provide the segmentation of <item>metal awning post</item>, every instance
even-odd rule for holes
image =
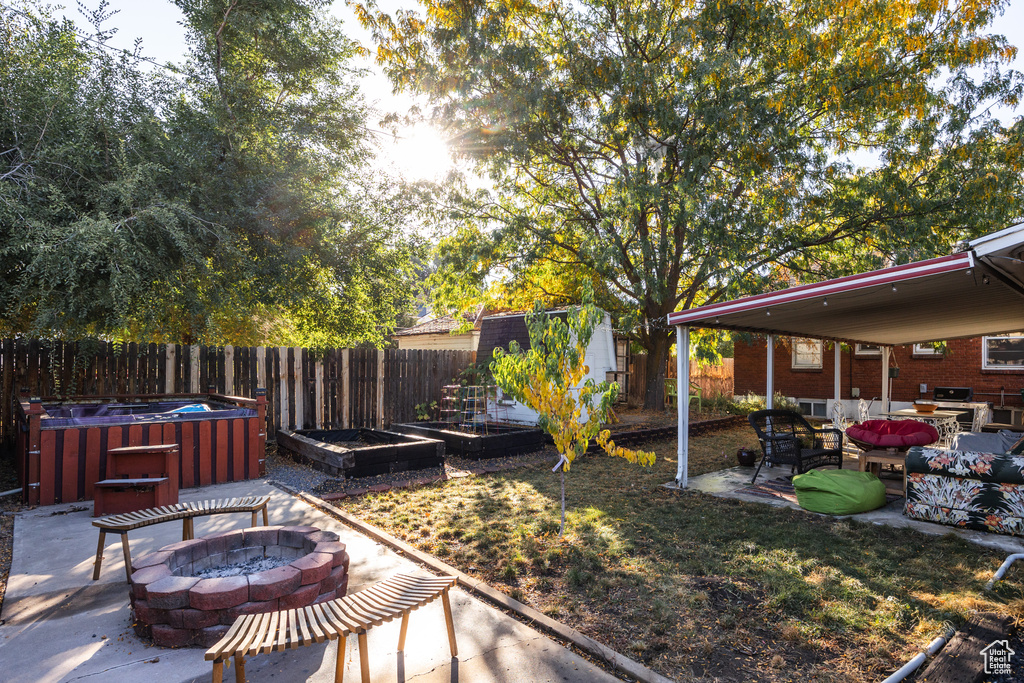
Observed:
[[[883,412],[889,412],[891,409],[890,403],[889,380],[889,365],[891,349],[888,345],[881,348],[882,366],[882,381],[881,404],[883,408]]]
[[[774,335],[768,334],[767,339],[766,384],[766,405],[768,409],[774,408],[774,350]]]
[[[834,402],[839,405],[841,411],[841,342],[835,340],[834,345]]]
[[[681,488],[687,487],[689,415],[689,394],[690,378],[689,347],[689,326],[676,326],[677,380],[677,469],[676,484]]]

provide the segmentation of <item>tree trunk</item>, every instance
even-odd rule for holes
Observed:
[[[564,536],[565,518],[565,492],[564,469],[564,465],[560,468],[561,494],[561,522],[559,534],[560,539]]]
[[[669,335],[655,334],[650,337],[650,346],[648,350],[647,367],[647,382],[643,406],[645,410],[659,410],[664,409],[665,403],[664,385],[666,365],[670,346],[670,339]],[[685,388],[678,385],[677,400],[686,400]]]

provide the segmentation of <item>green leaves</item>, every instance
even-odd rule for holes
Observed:
[[[490,259],[446,246],[449,259],[464,253],[477,283],[496,273],[519,284],[546,270],[540,263],[602,283],[602,303],[619,319],[638,318],[634,333],[655,366],[662,366],[670,337],[664,319],[670,312],[772,287],[796,270],[802,279],[822,278],[911,253],[946,253],[955,241],[1010,222],[1022,214],[1022,125],[1006,128],[986,113],[994,103],[1020,101],[1021,75],[997,70],[1010,49],[1003,38],[983,32],[1002,2],[986,0],[953,6],[897,0],[845,0],[838,5],[809,0],[795,3],[586,0],[579,2],[423,0],[421,18],[405,13],[392,19],[365,5],[363,17],[379,42],[378,57],[397,87],[424,92],[432,99],[434,119],[492,181],[494,193],[464,214],[489,244]],[[648,394],[648,408],[661,404],[657,375]],[[863,169],[848,160],[870,155],[880,162]],[[455,241],[468,244],[464,227]]]
[[[405,187],[364,169],[372,153],[365,128],[366,107],[358,95],[349,61],[356,49],[320,0],[261,0],[253,2],[182,0],[193,56],[175,72],[145,71],[134,56],[112,54],[78,39],[71,23],[56,23],[45,13],[0,8],[0,250],[3,255],[0,331],[48,336],[92,334],[191,343],[338,345],[383,342],[411,301],[412,261],[423,249],[401,231],[417,207],[416,197]],[[108,15],[102,8],[93,15],[97,32]]]

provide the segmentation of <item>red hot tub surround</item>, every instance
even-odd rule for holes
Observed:
[[[347,592],[349,556],[335,533],[306,526],[267,526],[227,532],[172,544],[133,563],[131,582],[131,601],[135,631],[141,637],[152,638],[156,645],[167,647],[197,646],[210,647],[222,637],[239,615],[298,608],[344,596]],[[287,564],[257,573],[213,578],[197,578],[194,574],[210,568],[234,565],[261,558],[294,558]]]
[[[95,499],[95,483],[109,478],[107,453],[110,448],[176,443],[178,450],[172,475],[177,479],[177,489],[256,478],[265,473],[266,405],[265,391],[259,388],[255,399],[215,394],[189,394],[119,397],[79,397],[49,400],[23,397],[16,410],[18,423],[15,461],[25,504],[45,505]]]

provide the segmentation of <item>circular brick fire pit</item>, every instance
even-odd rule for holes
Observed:
[[[335,533],[304,526],[267,526],[227,532],[172,544],[133,563],[131,582],[131,600],[136,632],[140,637],[151,637],[156,645],[168,647],[195,646],[209,647],[220,639],[239,615],[297,608],[343,596],[347,591],[349,556]],[[282,565],[250,574],[199,578],[198,573],[269,559],[272,565],[275,557]]]

